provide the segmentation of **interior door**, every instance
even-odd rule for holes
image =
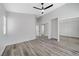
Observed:
[[[48,36],[48,23],[44,24],[42,24],[42,35],[47,36]]]
[[[36,25],[36,36],[39,36],[39,25]]]

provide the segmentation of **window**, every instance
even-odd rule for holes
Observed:
[[[5,36],[6,32],[6,18],[7,17],[3,16],[3,33]]]

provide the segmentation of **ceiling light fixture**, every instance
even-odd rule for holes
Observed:
[[[42,12],[43,15],[45,10],[41,10]]]
[[[42,13],[40,14],[44,14],[44,11],[49,8],[53,6],[53,4],[50,5],[46,7],[44,7],[44,3],[41,3],[42,8],[34,7],[33,8],[40,10],[41,10]]]

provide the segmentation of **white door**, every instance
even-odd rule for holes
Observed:
[[[42,26],[41,30],[42,28],[42,35],[47,36],[48,36],[48,23],[44,24],[42,24],[41,28]]]
[[[36,25],[36,36],[39,36],[39,25]]]

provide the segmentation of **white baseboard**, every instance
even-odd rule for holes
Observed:
[[[4,51],[6,46],[5,45],[1,45],[0,48],[0,57]]]
[[[79,37],[78,36],[74,36],[66,35],[59,35],[62,36],[67,37],[78,38],[79,40]]]

